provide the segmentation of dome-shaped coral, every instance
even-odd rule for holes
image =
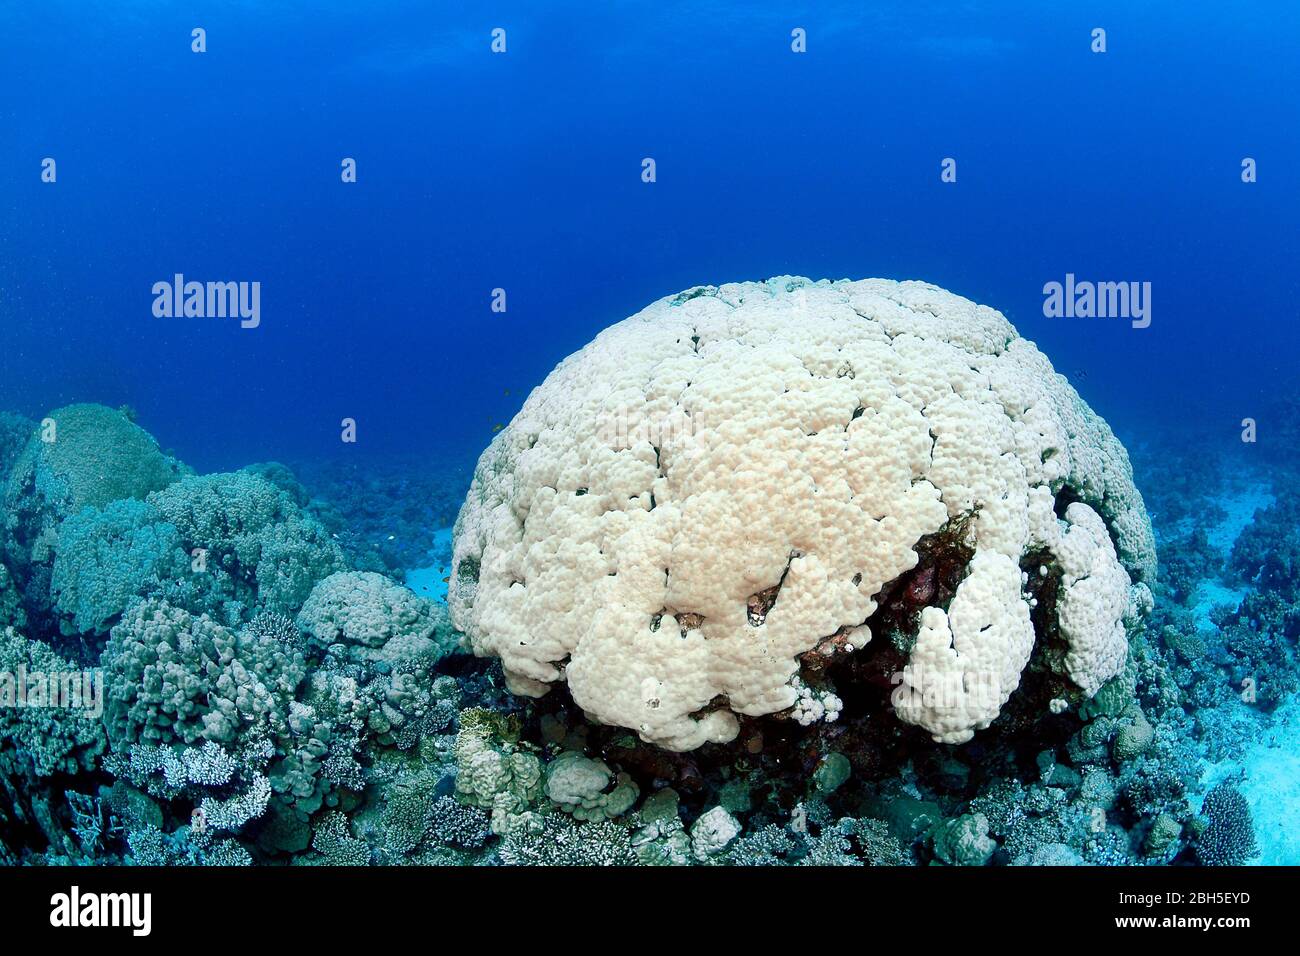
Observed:
[[[41,606],[48,600],[48,580],[57,543],[57,526],[66,517],[88,506],[98,508],[122,499],[139,499],[174,482],[186,472],[185,466],[161,452],[154,438],[132,422],[124,412],[93,404],[77,404],[50,412],[31,436],[15,462],[3,490],[4,517],[0,532],[0,544],[10,567],[32,601]]]
[[[1069,645],[1056,664],[1088,696],[1124,666],[1125,622],[1142,610],[1156,563],[1151,529],[1125,453],[1107,426],[1000,313],[922,282],[828,281],[784,278],[687,290],[613,326],[554,370],[482,456],[456,529],[449,604],[477,653],[501,658],[513,690],[535,696],[566,680],[573,698],[594,720],[635,729],[645,740],[680,750],[735,737],[738,716],[785,712],[810,693],[799,672],[808,651],[851,653],[874,638],[869,622],[886,587],[917,566],[921,540],[947,532],[969,550],[953,596],[916,581],[907,592],[925,611],[918,617],[898,715],[947,742],[961,742],[992,721],[1015,688],[1035,643],[1035,594],[1051,592],[1053,638]]]
[[[67,633],[105,634],[134,598],[164,590],[165,584],[183,578],[189,569],[189,560],[175,527],[162,521],[151,506],[133,498],[110,503],[104,509],[87,508],[68,517],[60,526],[58,551],[52,572],[50,592],[55,609],[63,615],[62,626]]]
[[[246,472],[232,472],[189,477],[148,497],[149,504],[178,532],[188,552],[202,551],[207,573],[221,580],[220,586],[229,591],[229,602],[287,615],[297,612],[317,582],[344,567],[344,554],[317,519],[297,506],[292,497],[268,480]]]
[[[423,659],[432,664],[454,643],[445,608],[374,572],[338,572],[320,581],[310,593],[297,619],[298,626],[316,646],[326,648],[343,644],[352,660],[390,660]]]

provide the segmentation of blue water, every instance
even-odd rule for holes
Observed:
[[[159,440],[198,467],[232,466],[256,458],[419,451],[471,459],[555,363],[607,325],[685,286],[780,275],[922,278],[1002,310],[1126,437],[1190,419],[1229,431],[1269,393],[1294,383],[1299,200],[1289,169],[1300,143],[1296,4],[1099,3],[1066,10],[1031,2],[879,4],[500,3],[484,10],[426,0],[369,5],[128,2],[91,10],[85,3],[8,4],[0,17],[0,242],[0,406],[33,415],[72,399],[131,404]],[[178,272],[192,279],[261,281],[262,325],[152,316],[151,285]],[[1152,282],[1153,324],[1043,318],[1042,285],[1065,277]],[[344,450],[338,422],[356,418],[360,443]],[[1258,160],[1258,183],[1241,183],[1242,157]],[[958,183],[940,182],[942,158],[958,160]],[[1090,53],[1090,30],[1107,29],[1107,53]],[[358,182],[340,182],[342,158],[358,160]],[[808,53],[790,51],[792,28],[807,29]],[[507,29],[507,53],[489,51],[493,27]],[[207,29],[207,53],[190,52],[193,27]],[[41,183],[42,158],[57,159],[57,183]],[[656,159],[658,182],[641,182],[642,158]],[[489,310],[496,287],[507,290],[508,313]]]

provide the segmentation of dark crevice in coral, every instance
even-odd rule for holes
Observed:
[[[456,566],[453,576],[454,586],[457,594],[468,603],[472,603],[476,592],[481,572],[481,563],[479,559],[472,556],[465,556]]]
[[[970,513],[950,520],[938,532],[922,537],[915,547],[919,559],[913,568],[884,585],[876,596],[877,610],[864,622],[873,637],[864,648],[848,653],[804,655],[803,678],[810,683],[828,679],[844,704],[841,721],[846,725],[862,716],[864,725],[879,721],[886,727],[892,727],[892,732],[910,736],[914,728],[906,728],[893,717],[890,697],[906,664],[918,631],[921,611],[928,605],[947,609],[974,555]],[[860,758],[874,764],[877,758],[864,749]],[[830,647],[835,647],[836,640],[847,635],[832,635]]]
[[[719,694],[709,701],[705,706],[689,714],[692,719],[699,720],[716,711],[729,708],[730,704],[729,697],[724,694]]]
[[[1065,675],[1064,660],[1068,647],[1058,630],[1058,600],[1061,571],[1053,555],[1045,549],[1034,549],[1021,558],[1020,567],[1027,577],[1024,594],[1031,602],[1031,616],[1035,637],[1034,648],[1029,661],[1022,673],[1019,687],[1004,706],[992,726],[1008,738],[1027,737],[1026,757],[1036,738],[1055,739],[1055,735],[1044,729],[1044,722],[1056,723],[1062,731],[1078,722],[1076,717],[1052,715],[1049,702],[1057,698],[1076,703],[1080,698],[1079,690]]]
[[[691,612],[679,612],[673,615],[678,623],[681,637],[685,638],[688,632],[694,630],[699,630],[702,626],[704,619],[703,615]]]
[[[750,625],[756,627],[762,625],[775,604],[789,572],[791,562],[802,553],[796,550],[790,552],[784,569],[777,583],[750,596],[747,600],[747,618]]]
[[[1066,511],[1069,506],[1074,503],[1083,503],[1083,499],[1079,495],[1075,489],[1067,485],[1061,488],[1056,494],[1053,505],[1054,512],[1059,519],[1064,520]]]
[[[686,638],[689,631],[698,630],[702,625],[705,619],[702,615],[692,612],[678,611],[665,607],[651,616],[650,629],[653,633],[659,631],[662,625],[662,621],[665,616],[672,616],[677,622],[681,638]]]
[[[959,584],[964,578],[974,554],[972,527],[975,511],[949,520],[938,532],[922,537],[915,547],[918,557],[917,564],[911,569],[883,586],[876,598],[878,609],[867,622],[875,635],[899,642],[897,635],[915,636],[919,627],[920,612],[924,607],[935,606],[947,610]]]
[[[865,647],[849,652],[843,650],[854,627],[843,627],[818,644],[825,652],[803,655],[801,675],[810,685],[831,684],[844,704],[838,721],[804,727],[785,716],[739,717],[739,736],[728,744],[706,744],[688,753],[674,753],[638,743],[624,728],[587,725],[585,738],[588,751],[631,775],[646,792],[669,785],[679,793],[687,823],[715,802],[718,783],[737,773],[771,781],[806,781],[830,751],[841,753],[852,763],[853,778],[837,796],[851,806],[856,792],[869,796],[880,781],[894,779],[907,765],[928,786],[942,787],[956,802],[974,795],[990,778],[1036,772],[1035,758],[1041,751],[1063,745],[1080,723],[1073,709],[1054,716],[1047,705],[1070,685],[1051,666],[1064,650],[1055,623],[1059,575],[1044,552],[1027,555],[1021,567],[1030,574],[1028,596],[1038,601],[1032,613],[1038,643],[1021,685],[992,726],[964,745],[938,748],[925,730],[900,723],[889,700],[909,656],[923,606],[948,607],[974,556],[972,514],[960,516],[917,543],[918,564],[879,590],[877,611],[865,622],[873,637]],[[552,693],[534,703],[539,712],[574,711],[566,687],[558,684]],[[807,796],[802,786],[777,787],[764,797],[789,811]],[[770,612],[780,591],[774,586],[751,597],[755,610]],[[721,695],[693,714],[697,719],[727,704]],[[1040,565],[1049,567],[1047,576],[1039,575]]]

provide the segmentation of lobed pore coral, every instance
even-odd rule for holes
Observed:
[[[196,616],[158,600],[136,603],[113,630],[103,655],[107,686],[105,722],[115,746],[138,742],[153,744],[213,742],[231,744],[257,726],[283,735],[289,720],[289,706],[306,670],[302,656],[251,630],[238,635],[205,616]]]
[[[911,580],[904,595],[916,614],[898,644],[912,648],[896,713],[944,742],[960,743],[991,723],[1016,689],[1036,642],[1061,644],[1051,663],[1085,699],[1123,668],[1129,627],[1148,609],[1156,565],[1152,531],[1125,452],[1109,428],[1000,313],[922,282],[776,280],[689,289],[611,327],[557,367],[483,454],[456,526],[449,600],[454,621],[480,655],[500,657],[514,692],[539,697],[561,681],[592,720],[634,729],[645,740],[679,752],[735,738],[740,715],[790,714],[803,722],[835,719],[842,703],[822,674],[806,674],[810,658],[855,654],[880,635],[872,626],[883,595],[917,565],[924,541],[946,540],[956,593],[942,600],[934,578]]]

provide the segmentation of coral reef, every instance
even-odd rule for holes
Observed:
[[[997,314],[920,284],[786,282],[695,291],[665,302],[556,375],[587,387],[608,371],[602,405],[669,419],[677,406],[699,417],[688,429],[625,442],[577,441],[570,399],[543,389],[487,452],[461,522],[450,598],[467,639],[444,604],[416,596],[394,577],[450,519],[453,464],[428,481],[320,465],[306,483],[275,461],[202,477],[168,455],[124,413],[87,405],[51,413],[65,447],[44,448],[39,423],[0,414],[0,463],[9,463],[0,600],[0,862],[40,865],[545,865],[766,866],[1233,865],[1276,858],[1278,819],[1259,797],[1274,778],[1236,761],[1244,738],[1283,748],[1300,681],[1295,498],[1287,486],[1200,462],[1184,447],[1144,442],[1136,454],[1165,562],[1158,580],[1126,457],[1108,431]],[[697,642],[731,634],[770,641],[771,661],[759,667],[745,645],[726,660],[699,656]],[[83,706],[52,707],[36,675],[87,676]],[[792,424],[768,443],[740,427],[752,408],[770,405]],[[873,531],[858,542],[823,537],[868,502]],[[944,676],[957,692],[941,705],[907,693],[926,686],[924,672]],[[748,468],[767,498],[727,498],[729,476]],[[841,474],[835,449],[853,442],[874,473]],[[801,306],[803,344],[780,337],[780,324]],[[869,454],[880,443],[906,450],[915,437],[916,460]],[[945,370],[932,384],[911,373],[913,363]],[[633,359],[643,344],[661,352],[642,369]],[[735,690],[736,674],[755,677],[750,698]],[[645,703],[646,720],[631,721],[626,701]],[[812,478],[780,456],[797,449]],[[630,631],[626,608],[651,609]],[[529,643],[506,654],[504,634]],[[744,394],[728,400],[728,374]]]
[[[419,597],[376,572],[338,572],[320,581],[310,593],[297,618],[297,626],[315,646],[322,648],[341,645],[345,655],[354,660],[381,660],[424,659],[430,667],[457,643],[445,607]]]
[[[49,606],[49,580],[55,555],[60,521],[86,507],[99,507],[125,499],[140,499],[175,482],[185,471],[184,466],[160,451],[155,440],[123,412],[85,403],[50,411],[30,437],[9,470],[3,493],[4,519],[0,534],[0,552],[25,594],[29,604],[43,611]]]
[[[255,609],[290,614],[300,609],[316,583],[345,566],[342,551],[315,517],[299,508],[292,496],[266,479],[244,472],[189,477],[149,496],[148,500],[164,521],[175,527],[188,552],[193,555],[223,594],[227,620],[247,619]]]

